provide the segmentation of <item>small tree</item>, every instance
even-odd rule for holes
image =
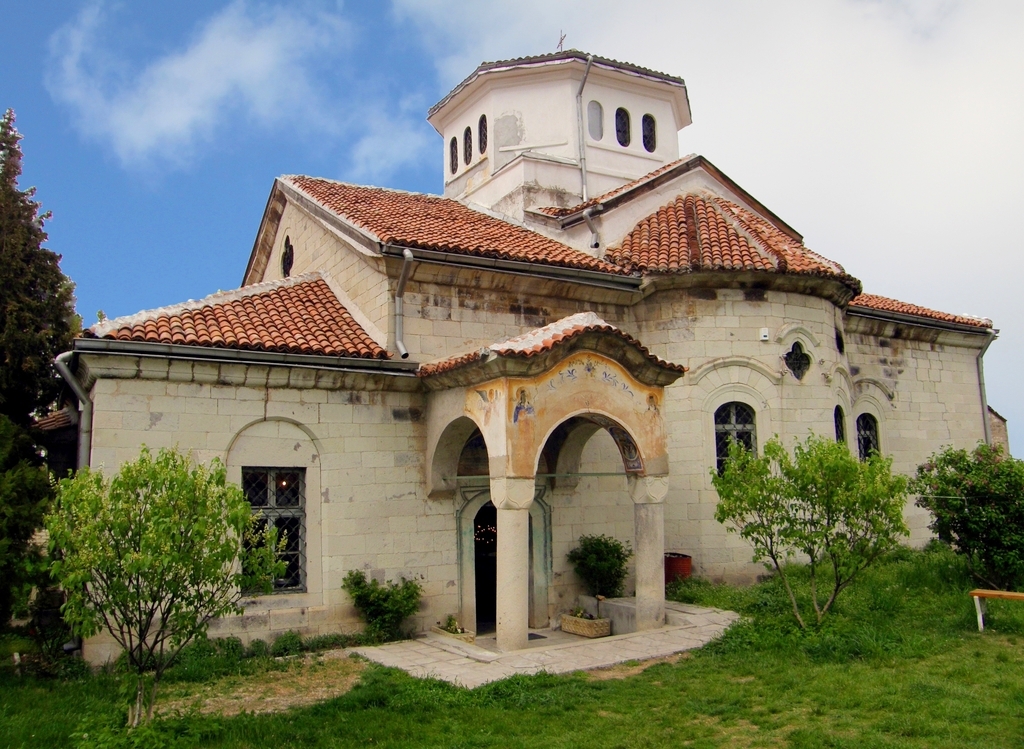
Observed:
[[[841,592],[867,567],[909,533],[902,515],[909,480],[891,472],[891,459],[873,453],[865,462],[856,461],[845,444],[812,435],[803,444],[797,443],[792,459],[776,437],[765,445],[763,458],[753,455],[734,442],[722,474],[712,469],[712,479],[720,498],[715,518],[754,545],[754,559],[774,568],[784,584],[800,627],[807,628],[785,570],[785,561],[798,552],[808,559],[812,605],[819,625]],[[822,568],[828,570],[827,595],[819,589]]]
[[[283,573],[272,529],[259,538],[254,515],[240,488],[227,484],[225,467],[216,459],[209,467],[193,464],[191,457],[172,450],[160,450],[155,457],[145,447],[137,460],[125,463],[109,482],[100,472],[83,469],[59,484],[54,512],[46,518],[55,560],[51,572],[68,593],[63,616],[76,633],[88,637],[105,628],[122,648],[136,680],[135,699],[129,710],[129,726],[151,716],[160,678],[188,643],[204,634],[212,618],[242,612],[241,598],[255,590],[270,591],[274,577]],[[153,670],[152,688],[146,700],[145,673]]]
[[[632,550],[629,544],[604,535],[582,535],[579,539],[579,545],[568,553],[567,559],[573,565],[576,575],[581,579],[592,596],[617,597],[623,593],[623,584],[627,574],[627,563],[632,554]]]
[[[41,554],[33,553],[31,541],[33,535],[41,525],[52,493],[47,473],[38,450],[28,435],[0,413],[0,630],[7,625],[11,617],[13,604],[18,597],[25,598],[25,588],[31,587],[34,563]]]
[[[919,466],[912,489],[920,495],[917,504],[933,513],[933,521],[930,528],[959,554],[964,556],[973,575],[983,584],[992,588],[1012,590],[1024,585],[1024,462],[1008,456],[1001,449],[980,444],[972,451],[948,447]]]

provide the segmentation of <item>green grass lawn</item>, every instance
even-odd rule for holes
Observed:
[[[988,632],[977,634],[966,570],[947,551],[898,552],[870,571],[839,599],[837,610],[820,630],[803,634],[791,622],[788,600],[773,579],[745,590],[693,581],[670,591],[675,599],[730,608],[746,615],[722,639],[676,663],[661,663],[625,679],[596,679],[589,675],[516,677],[469,692],[440,682],[415,680],[400,672],[369,665],[356,687],[343,696],[313,706],[270,715],[225,717],[192,715],[162,719],[128,743],[103,743],[103,726],[123,723],[116,681],[107,675],[67,682],[15,678],[8,670],[0,674],[0,747],[68,746],[72,732],[91,732],[81,745],[256,747],[310,746],[581,747],[691,746],[888,747],[1024,747],[1024,605],[991,601]],[[214,678],[217,668],[204,674],[193,665],[172,679]],[[806,582],[796,570],[799,592],[806,593]]]

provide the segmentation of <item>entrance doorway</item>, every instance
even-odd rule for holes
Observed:
[[[497,510],[491,502],[487,501],[476,514],[474,521],[474,551],[475,573],[476,615],[476,632],[480,634],[494,632],[496,627],[496,586],[497,564]]]

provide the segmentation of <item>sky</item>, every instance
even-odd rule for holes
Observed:
[[[871,292],[950,312],[990,317],[1001,334],[984,359],[989,403],[1010,420],[1011,448],[1024,455],[1024,393],[1015,383],[1024,361],[1024,253],[1019,226],[1024,194],[1024,4],[1013,0],[874,0],[558,1],[394,0],[387,2],[330,2],[318,0],[148,3],[136,0],[47,3],[47,9],[17,0],[0,0],[0,108],[15,108],[25,153],[22,187],[35,186],[45,209],[52,210],[48,247],[63,255],[62,268],[77,285],[78,310],[88,326],[100,310],[113,317],[238,287],[275,175],[298,173],[433,193],[442,191],[443,143],[425,120],[425,111],[480,62],[554,51],[561,33],[567,46],[682,76],[687,83],[694,123],[679,133],[680,153],[701,153],[798,231],[810,248],[841,264]]]

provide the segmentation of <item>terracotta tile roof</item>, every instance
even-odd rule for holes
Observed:
[[[850,301],[849,307],[876,310],[932,319],[945,322],[981,328],[989,328],[993,326],[992,320],[985,318],[963,315],[954,315],[880,296],[869,294],[860,294]]]
[[[585,209],[608,201],[614,197],[640,186],[652,180],[673,169],[687,161],[691,160],[694,156],[686,156],[663,166],[634,180],[587,201],[573,206],[565,207],[541,207],[535,210],[554,217],[561,217],[574,214]]]
[[[54,431],[66,427],[72,426],[78,423],[78,414],[68,407],[54,412],[53,412],[35,421],[34,427],[42,431]]]
[[[841,266],[809,250],[800,242],[757,214],[711,193],[689,193],[678,197],[638,223],[617,247],[609,249],[607,258],[627,269],[644,273],[680,273],[723,270],[802,274],[836,277],[858,293],[861,284],[846,273]]]
[[[634,346],[651,362],[663,368],[683,373],[687,371],[686,367],[665,361],[652,353],[636,339],[606,322],[593,312],[583,312],[562,319],[541,328],[535,329],[506,341],[493,344],[486,348],[433,363],[420,365],[418,372],[419,377],[427,377],[447,372],[478,361],[491,352],[500,356],[525,358],[548,352],[559,345],[585,333],[594,332],[605,332],[616,336]]]
[[[520,226],[470,208],[457,201],[432,195],[356,185],[302,176],[282,177],[281,179],[324,207],[369,233],[382,243],[429,250],[594,271],[627,276],[629,271],[594,257]]]
[[[200,300],[97,323],[83,333],[87,337],[170,344],[177,344],[330,356],[386,359],[390,354],[369,336],[338,299],[321,273],[312,274],[250,286],[230,292],[220,292]]]

